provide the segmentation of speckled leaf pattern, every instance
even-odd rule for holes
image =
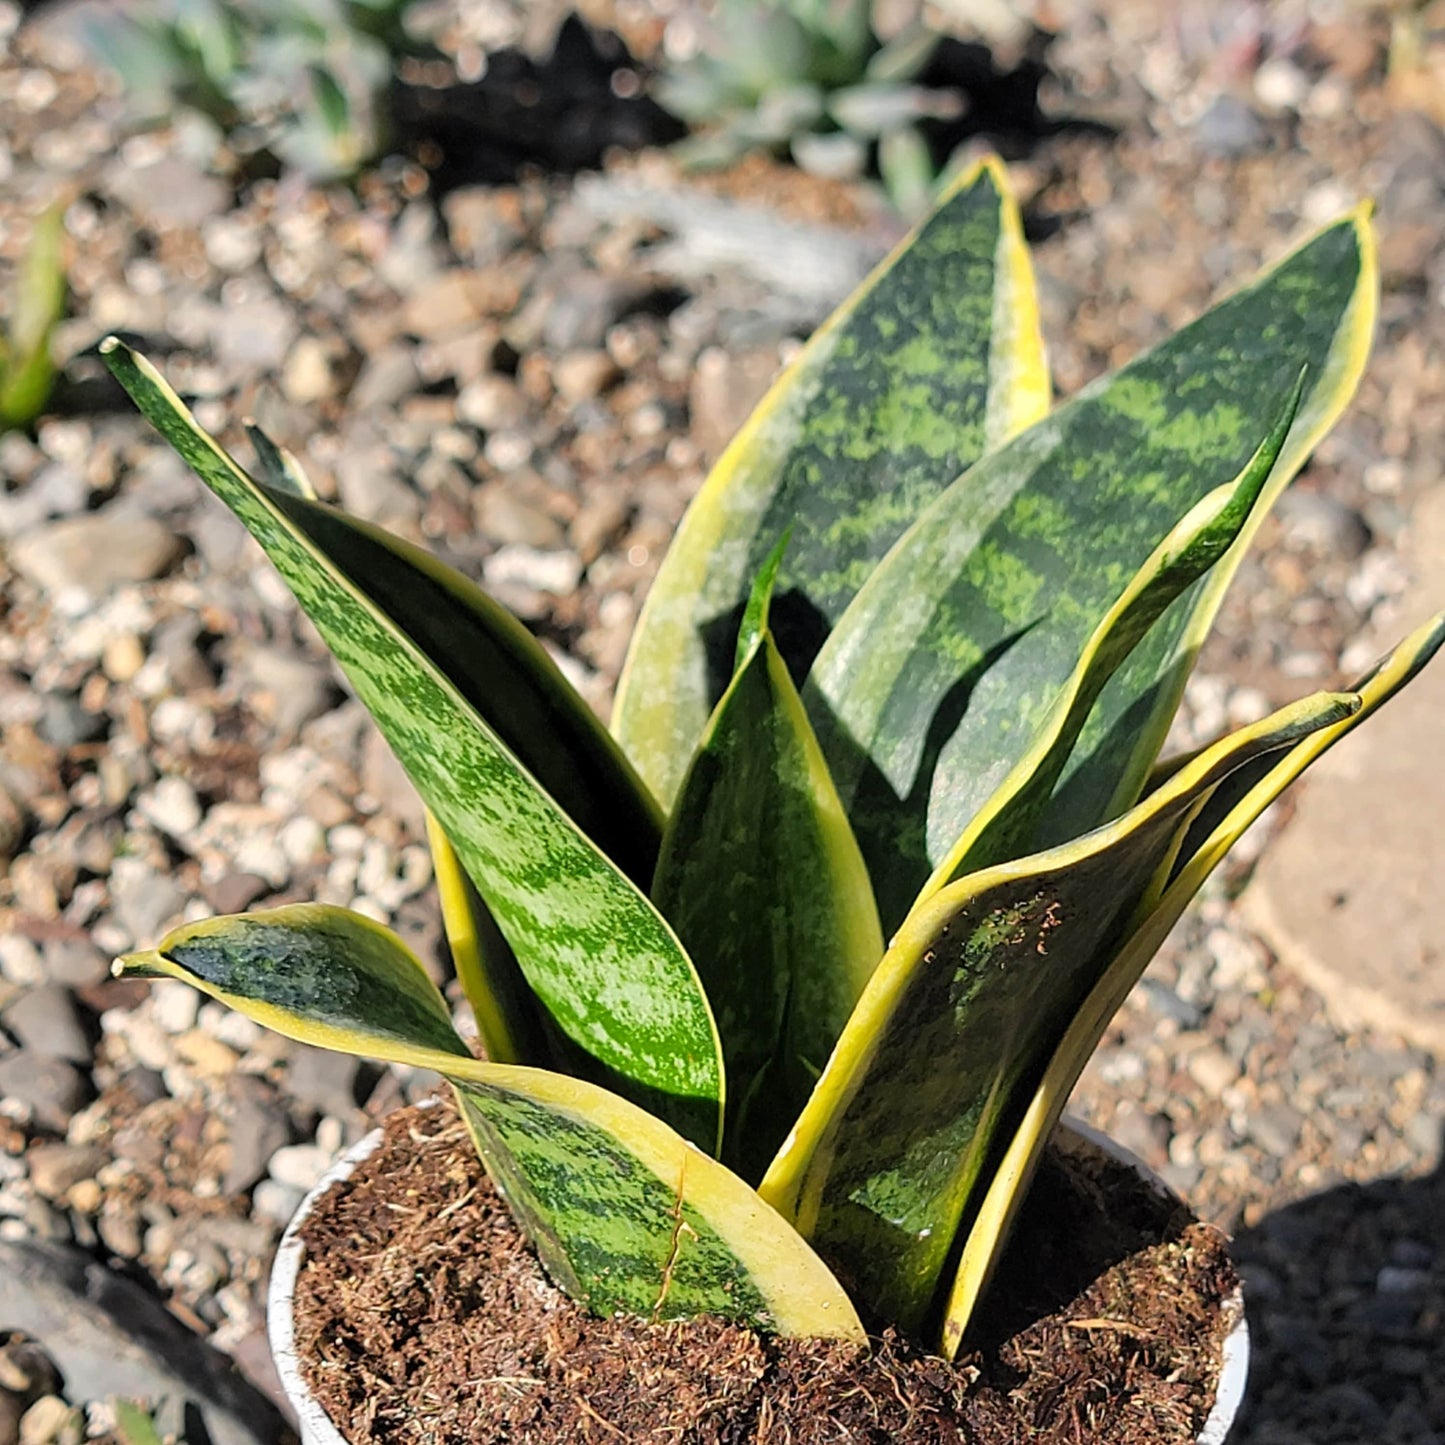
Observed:
[[[118,960],[117,973],[178,978],[289,1038],[363,1056],[436,1070],[452,1083],[489,1170],[559,1286],[600,1315],[623,1312],[663,1320],[707,1313],[774,1333],[864,1340],[856,1314],[837,1283],[801,1238],[742,1181],[650,1115],[596,1085],[544,1071],[474,1060],[452,1028],[444,1002],[418,961],[395,935],[360,915],[320,905],[295,906],[186,925],[166,937],[157,949]]]
[[[809,1238],[861,1307],[916,1335],[927,1325],[956,1233],[990,1161],[1000,1129],[1013,1128],[1068,1022],[1110,963],[1120,934],[1200,802],[1232,770],[1349,715],[1359,704],[1354,695],[1322,693],[1216,745],[1123,819],[1055,850],[976,873],[944,889],[910,916],[875,974],[787,1145],[759,1190]]]
[[[1207,619],[1264,510],[1340,412],[1358,381],[1373,322],[1376,283],[1371,234],[1364,213],[1356,213],[1321,232],[1246,289],[1118,373],[1099,382],[972,468],[922,515],[866,583],[825,644],[803,694],[874,879],[885,930],[895,926],[930,873],[1025,751],[1106,610],[1176,520],[1245,465],[1303,369],[1307,371],[1305,397],[1258,505],[1234,549],[1168,612],[1105,688],[1042,822],[1042,843],[1076,836],[1132,802],[1161,744]]]
[[[682,787],[663,844],[653,896],[694,959],[717,1019],[729,1086],[722,1159],[747,1179],[758,1180],[799,1113],[884,949],[867,872],[791,678],[767,626],[767,595],[782,548],[773,554],[749,605],[743,652],[734,680],[715,711]]]
[[[433,657],[431,648],[451,650],[460,640],[455,630],[431,634],[428,647],[402,629],[371,592],[365,592],[328,554],[340,531],[350,540],[360,533],[326,509],[253,482],[199,426],[153,367],[113,340],[106,345],[107,362],[142,411],[255,536],[314,622],[447,835],[511,946],[531,987],[563,1033],[589,1054],[610,1084],[708,1148],[716,1147],[723,1090],[719,1043],[696,972],[669,927],[642,893],[534,778]]]
[[[1362,723],[1412,679],[1445,642],[1444,613],[1413,633],[1358,688],[1361,705],[1351,716],[1309,735],[1283,753],[1265,753],[1233,772],[1214,791],[1192,821],[1178,860],[1169,871],[1168,886],[1134,923],[1127,940],[1068,1025],[1006,1146],[967,1235],[945,1307],[940,1344],[949,1359],[957,1353],[991,1278],[1041,1154],[1084,1067],[1125,998],[1205,880],[1252,823],[1318,757]]]
[[[1303,387],[1302,377],[1272,430],[1234,481],[1206,495],[1168,534],[1101,621],[1035,739],[993,795],[983,805],[931,877],[921,897],[926,897],[960,876],[1026,852],[1065,763],[1104,685],[1148,634],[1172,601],[1217,563],[1244,528],[1275,463],[1298,409]]]
[[[444,929],[458,981],[473,1013],[483,1051],[490,1062],[553,1066],[542,1033],[539,1003],[529,989],[512,952],[462,866],[440,823],[428,810],[426,823]]]
[[[648,596],[620,683],[613,729],[657,797],[670,807],[710,712],[727,685],[739,616],[764,557],[784,528],[797,524],[774,608],[774,634],[795,678],[801,677],[824,637],[868,573],[920,511],[978,457],[1047,412],[1049,391],[1032,276],[1018,211],[999,162],[978,166],[810,340],[718,462],[689,511]]]

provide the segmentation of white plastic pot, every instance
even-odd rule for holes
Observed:
[[[294,1292],[306,1250],[299,1234],[316,1203],[332,1186],[344,1180],[381,1144],[382,1130],[373,1131],[340,1157],[305,1197],[283,1235],[274,1262],[268,1290],[268,1334],[281,1383],[297,1417],[302,1445],[348,1445],[305,1383],[295,1345]],[[1249,1335],[1241,1299],[1238,1309],[1238,1320],[1225,1341],[1215,1403],[1198,1438],[1198,1445],[1225,1445],[1244,1396],[1249,1366]],[[1079,1120],[1069,1118],[1064,1127],[1086,1147],[1091,1145],[1135,1170],[1146,1183],[1164,1198],[1175,1199],[1174,1193],[1148,1166],[1113,1140]]]

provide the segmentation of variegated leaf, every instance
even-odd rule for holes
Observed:
[[[1108,607],[1175,521],[1223,480],[1240,472],[1302,369],[1308,369],[1306,394],[1258,504],[1234,548],[1172,608],[1105,687],[1042,822],[1040,842],[1066,841],[1130,805],[1158,751],[1204,629],[1263,512],[1341,411],[1359,379],[1373,323],[1376,281],[1373,241],[1364,212],[1356,212],[1316,236],[1252,284],[1146,355],[1093,386],[972,468],[927,510],[880,564],[838,623],[816,662],[803,695],[874,879],[885,930],[896,926],[915,894],[1028,747]]]
[[[452,1028],[444,1002],[418,961],[396,936],[358,913],[306,904],[185,925],[154,949],[118,960],[117,973],[180,979],[287,1037],[352,1054],[436,1070],[452,1084],[494,1179],[558,1285],[598,1314],[627,1313],[660,1320],[706,1313],[784,1335],[829,1336],[863,1342],[862,1330],[849,1300],[807,1245],[746,1184],[649,1114],[595,1085],[540,1070],[475,1060]]]
[[[744,618],[736,676],[715,711],[679,795],[664,841],[652,897],[692,956],[716,1016],[730,1088],[721,1158],[749,1180],[758,1179],[802,1108],[884,947],[867,873],[794,686],[767,626],[768,598],[784,546],[780,543],[765,567]]]
[[[485,675],[464,668],[456,678],[439,659],[488,652],[502,684],[530,675],[532,694],[522,705],[522,683],[509,697],[540,734],[565,726],[566,701],[554,718],[540,674],[505,658],[509,647],[526,650],[505,623],[460,632],[450,590],[426,555],[307,499],[256,484],[198,424],[153,367],[113,339],[104,348],[107,362],[142,411],[256,537],[315,624],[453,844],[552,1020],[609,1082],[710,1149],[717,1144],[723,1088],[719,1046],[708,1005],[690,961],[666,923],[621,868],[651,870],[643,800],[634,794],[638,836],[618,824],[628,805],[595,800],[598,827],[630,861],[612,860],[538,781],[477,708],[497,701],[463,689],[484,687]],[[398,555],[415,564],[408,575],[390,563]],[[559,787],[566,783],[564,762],[555,759]]]
[[[1061,1032],[1111,962],[1122,931],[1196,809],[1231,771],[1350,715],[1360,704],[1354,695],[1323,694],[1283,711],[1213,747],[1138,807],[1106,827],[1051,851],[972,874],[942,890],[909,916],[868,986],[796,1128],[766,1176],[759,1192],[796,1223],[862,1306],[913,1334],[923,1331],[958,1228],[988,1167],[998,1130],[1013,1128]]]
[[[1445,642],[1445,613],[1408,637],[1358,688],[1362,706],[1350,716],[1307,737],[1281,754],[1262,754],[1224,779],[1195,815],[1177,859],[1166,872],[1167,886],[1149,900],[1107,969],[1064,1030],[992,1177],[964,1240],[959,1265],[946,1302],[940,1344],[951,1359],[962,1342],[995,1269],[1039,1159],[1074,1086],[1113,1017],[1192,898],[1242,834],[1308,765],[1380,708],[1418,673]]]
[[[1001,164],[989,160],[967,174],[935,213],[887,259],[815,336],[781,377],[717,464],[688,513],[645,603],[619,689],[613,729],[658,798],[670,806],[713,706],[729,682],[732,641],[750,585],[777,536],[797,523],[774,613],[774,634],[795,678],[800,678],[832,625],[884,552],[926,505],[978,456],[1045,414],[1050,397],[1031,271],[1019,216]]]
[[[1176,598],[1219,561],[1244,528],[1274,466],[1299,406],[1304,382],[1301,378],[1274,428],[1235,480],[1205,496],[1169,533],[1100,622],[1034,740],[1007,777],[974,817],[936,870],[924,891],[924,898],[957,877],[1027,852],[1058,778],[1102,689]]]

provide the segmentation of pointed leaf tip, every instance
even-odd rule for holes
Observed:
[[[790,523],[763,563],[751,589],[739,632],[735,654],[735,670],[741,667],[763,634],[768,630],[772,596],[778,573],[792,536],[793,527]]]

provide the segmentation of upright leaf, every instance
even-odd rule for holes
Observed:
[[[474,1015],[485,1056],[493,1063],[552,1065],[544,1038],[540,1006],[527,984],[513,953],[467,875],[441,825],[428,810],[426,822],[443,923],[457,978]]]
[[[811,717],[874,878],[885,930],[895,925],[930,873],[1024,753],[1107,609],[1173,523],[1225,478],[1240,473],[1301,369],[1307,368],[1307,392],[1249,523],[1209,579],[1179,600],[1106,687],[1042,824],[1044,842],[1074,837],[1131,803],[1156,755],[1206,620],[1261,515],[1344,406],[1360,375],[1374,314],[1374,247],[1364,214],[1358,212],[1323,231],[1247,288],[1120,372],[1099,382],[972,468],[921,516],[869,579],[827,641],[803,690]]]
[[[1165,889],[1136,922],[1128,938],[1068,1026],[1008,1143],[965,1239],[945,1310],[940,1346],[950,1359],[956,1354],[995,1269],[1044,1148],[1083,1069],[1113,1017],[1192,898],[1241,835],[1307,766],[1376,711],[1418,673],[1445,641],[1445,613],[1411,635],[1359,686],[1360,708],[1350,716],[1307,737],[1282,754],[1263,754],[1224,779],[1195,817]]]
[[[50,394],[56,372],[49,345],[55,328],[64,314],[67,290],[63,256],[65,205],[56,202],[38,218],[15,282],[7,317],[0,329],[0,428],[28,425],[42,410]]]
[[[807,1245],[738,1178],[644,1111],[595,1085],[539,1070],[474,1060],[452,1028],[444,1002],[415,958],[395,936],[361,915],[318,905],[293,905],[275,910],[206,921],[178,928],[155,949],[118,960],[116,971],[134,976],[178,978],[287,1037],[352,1054],[436,1070],[452,1084],[494,1179],[558,1285],[595,1312],[672,1319],[706,1313],[779,1334],[864,1339],[850,1301]]]
[[[1018,211],[1001,165],[990,160],[969,173],[934,215],[894,252],[815,336],[779,380],[714,468],[674,539],[639,620],[618,692],[613,729],[658,798],[670,805],[714,704],[728,684],[731,643],[748,590],[776,536],[797,522],[775,609],[775,634],[795,678],[799,678],[864,578],[918,513],[975,458],[1046,413],[1049,391],[1031,272]]]
[[[364,550],[357,538],[376,540],[367,529],[322,506],[254,482],[202,429],[150,365],[112,339],[106,346],[107,362],[143,412],[256,537],[316,625],[452,843],[512,948],[529,983],[561,1031],[586,1052],[617,1088],[712,1148],[720,1125],[722,1074],[715,1028],[693,966],[666,923],[638,889],[535,779],[438,658],[456,656],[459,644],[497,663],[496,683],[518,685],[509,699],[520,713],[545,718],[546,677],[525,667],[520,644],[509,655],[506,628],[458,630],[456,609],[437,617],[423,603],[448,596],[418,552],[393,541]],[[368,559],[363,583],[335,559]],[[394,554],[416,563],[409,575],[384,563]],[[468,669],[459,677],[480,691],[488,678]]]
[[[653,896],[692,956],[717,1019],[729,1089],[722,1159],[751,1181],[760,1177],[810,1093],[864,986],[884,950],[867,872],[791,679],[767,626],[767,599],[782,550],[781,544],[765,567],[746,614],[737,672],[706,730],[665,834]]]
[[[812,1241],[860,1305],[916,1334],[928,1321],[957,1230],[986,1171],[999,1129],[1013,1129],[1068,1022],[1112,961],[1133,911],[1199,806],[1232,770],[1349,716],[1360,704],[1353,695],[1322,694],[1283,711],[1211,748],[1145,802],[1106,828],[1057,849],[970,875],[939,893],[909,916],[868,986],[799,1122],[759,1190]]]
[[[961,875],[1029,852],[1037,826],[1068,758],[1103,687],[1143,640],[1173,601],[1220,560],[1243,529],[1275,463],[1298,408],[1304,385],[1301,378],[1269,436],[1263,441],[1238,478],[1206,495],[1169,533],[1100,622],[1033,742],[938,866],[924,892],[925,897]]]

